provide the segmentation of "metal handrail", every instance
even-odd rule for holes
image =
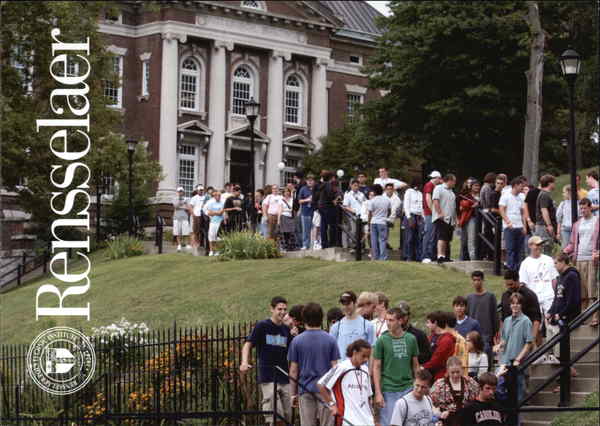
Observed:
[[[501,253],[502,233],[502,220],[501,216],[497,216],[490,212],[487,212],[478,208],[477,213],[483,220],[485,222],[494,227],[494,241],[492,242],[487,239],[483,230],[483,229],[478,234],[479,239],[484,242],[493,253],[494,257],[494,274],[498,276],[501,275],[502,265]]]

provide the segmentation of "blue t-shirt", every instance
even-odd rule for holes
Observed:
[[[598,188],[595,188],[588,191],[587,198],[591,200],[592,205],[600,205],[600,192]],[[600,210],[597,210],[593,212],[594,215],[598,215],[599,211]]]
[[[255,346],[257,351],[258,365],[258,383],[272,383],[276,379],[278,384],[287,384],[289,381],[286,376],[274,367],[279,365],[287,374],[288,370],[287,354],[289,345],[291,340],[291,336],[289,328],[285,324],[275,325],[270,318],[258,322],[247,340]]]
[[[482,334],[480,325],[478,321],[474,319],[467,316],[464,321],[460,324],[456,323],[455,330],[466,338],[467,334],[472,331],[477,331],[481,336]]]
[[[314,210],[310,201],[309,203],[305,203],[301,204],[301,215],[304,216],[312,216]],[[299,200],[305,199],[311,196],[312,196],[312,189],[307,186],[309,185],[304,185],[299,191]]]
[[[349,320],[345,317],[333,325],[330,330],[330,334],[335,338],[337,342],[341,361],[347,358],[346,353],[347,347],[356,340],[363,339],[367,341],[372,346],[374,345],[376,340],[375,333],[375,328],[373,324],[365,319],[361,316],[359,316],[353,320]]]
[[[339,351],[336,340],[326,332],[322,330],[306,330],[293,339],[289,348],[288,357],[288,361],[298,363],[299,367],[299,395],[306,392],[319,393],[316,383],[324,374],[331,369],[331,362],[340,359]]]
[[[206,209],[207,211],[211,211],[216,212],[222,210],[224,207],[224,203],[220,201],[217,201],[213,199],[207,204]],[[214,216],[210,216],[210,222],[213,223],[221,223],[223,220],[223,215],[212,215]]]

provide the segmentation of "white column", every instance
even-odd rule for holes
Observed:
[[[266,167],[266,178],[267,184],[272,184],[279,183],[279,171],[277,167],[278,163],[283,160],[282,152],[283,146],[283,111],[284,107],[283,90],[283,60],[291,60],[291,52],[273,51],[269,61],[269,74],[268,89],[267,112],[267,134],[271,140],[268,149]]]
[[[208,180],[207,185],[217,188],[222,188],[225,183],[225,149],[226,109],[226,85],[227,81],[226,70],[226,49],[230,51],[233,50],[233,43],[215,40],[212,51],[209,90],[210,101],[209,110],[209,127],[213,132],[211,141],[208,152]]]
[[[159,143],[159,160],[165,178],[160,182],[157,197],[161,201],[170,201],[175,194],[177,183],[177,149],[178,85],[178,42],[184,43],[186,39],[186,34],[162,33],[161,97]]]
[[[318,57],[313,65],[312,76],[311,107],[311,124],[310,129],[311,139],[317,150],[321,148],[321,144],[319,138],[328,134],[328,101],[327,78],[326,74],[327,60]]]

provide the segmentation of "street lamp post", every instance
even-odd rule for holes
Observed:
[[[577,198],[576,176],[577,172],[576,167],[575,129],[574,100],[574,91],[575,81],[578,75],[580,68],[580,57],[576,51],[568,49],[561,55],[560,60],[563,75],[567,81],[569,88],[570,112],[569,156],[570,164],[571,196],[571,206],[572,224],[576,223],[578,214],[577,202]]]
[[[134,233],[133,228],[133,208],[132,185],[132,175],[133,155],[135,151],[138,141],[135,139],[127,139],[128,161],[128,167],[129,165],[128,174],[128,193],[129,209],[128,220],[129,236],[133,236]]]
[[[255,122],[258,116],[260,104],[252,98],[245,104],[245,113],[250,125],[250,139],[251,157],[250,155],[251,175],[250,187],[251,195],[251,205],[250,209],[251,215],[252,231],[255,232],[256,224],[255,188],[255,134],[254,130]]]

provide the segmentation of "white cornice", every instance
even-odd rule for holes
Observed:
[[[139,55],[141,61],[146,61],[150,59],[151,57],[151,52],[145,52],[141,54],[140,53],[140,57]]]
[[[109,45],[111,46],[108,46],[107,50],[112,53],[120,56],[124,56],[126,54],[127,50],[127,48],[120,47],[113,45]]]
[[[279,28],[252,22],[245,26],[243,21],[236,21],[237,25],[233,27],[220,25],[215,27],[203,26],[175,21],[160,21],[139,26],[99,24],[99,32],[107,34],[122,36],[132,38],[144,37],[157,34],[181,34],[211,40],[218,40],[239,45],[243,45],[278,51],[285,51],[300,55],[325,59],[330,59],[332,49],[314,45],[309,45],[301,32],[290,30],[285,30],[291,37],[281,37],[285,32],[279,31],[274,37],[272,32],[270,38],[268,35],[271,30],[280,30]],[[250,27],[263,29],[264,32],[249,31]]]
[[[340,62],[331,60],[328,67],[328,71],[337,72],[345,74],[363,77],[368,77],[368,75],[361,72],[362,65],[354,64],[346,62]]]
[[[367,87],[362,86],[353,84],[345,84],[346,90],[347,92],[360,94],[362,95],[366,94],[367,90]]]

